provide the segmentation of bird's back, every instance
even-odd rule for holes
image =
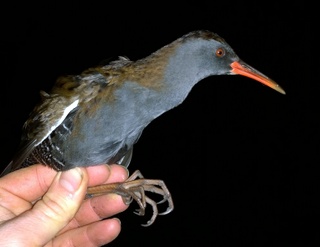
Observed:
[[[121,162],[127,153],[130,158],[130,151],[139,138],[145,127],[153,120],[165,112],[182,103],[196,83],[209,76],[216,75],[243,75],[256,80],[284,94],[283,89],[273,81],[241,60],[227,43],[223,39],[213,32],[200,30],[188,33],[156,51],[147,57],[134,62],[122,57],[108,65],[91,68],[76,76],[68,76],[58,79],[50,94],[42,93],[42,99],[40,103],[31,114],[25,125],[21,148],[6,171],[35,163],[42,163],[59,170],[65,170],[77,166],[89,166],[104,163]]]
[[[20,151],[13,160],[6,172],[37,163],[41,163],[52,167],[57,170],[65,170],[77,166],[89,166],[104,163],[119,163],[126,159],[126,166],[129,163],[125,156],[131,157],[132,146],[136,143],[145,127],[156,117],[166,111],[161,103],[161,84],[159,68],[151,69],[146,68],[138,62],[134,64],[126,58],[121,58],[105,66],[100,66],[86,70],[78,76],[65,76],[58,79],[49,94],[42,92],[42,98],[40,102],[31,113],[23,128],[24,132],[22,138]],[[63,112],[68,106],[72,106],[67,113]]]

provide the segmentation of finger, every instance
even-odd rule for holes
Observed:
[[[2,225],[5,229],[9,229],[7,238],[15,240],[13,241],[28,243],[28,246],[42,246],[48,242],[63,228],[67,225],[74,216],[79,208],[82,201],[83,201],[87,186],[88,178],[85,169],[75,168],[68,171],[58,173],[48,191],[43,197],[43,198],[36,203],[32,209],[22,214],[18,217]]]
[[[128,205],[125,205],[121,196],[114,194],[108,194],[103,196],[95,197],[85,200],[82,204],[75,217],[68,225],[63,231],[63,232],[67,231],[72,228],[88,224],[98,221],[102,219],[107,218],[124,211],[128,208]],[[110,165],[109,168],[106,166],[110,173],[110,175],[106,181],[100,180],[98,184],[106,182],[110,183],[115,182],[122,182],[126,180],[128,176],[128,171],[123,167],[119,165]],[[92,169],[87,169],[90,178],[90,176]],[[96,185],[93,182],[92,185]]]
[[[32,208],[33,202],[40,198],[48,189],[56,173],[55,171],[49,168],[39,164],[13,172],[7,175],[0,179],[0,195],[1,219],[6,220],[11,219]]]
[[[6,203],[10,203],[6,207],[25,211],[25,208],[30,208],[31,204],[27,202],[33,202],[42,196],[48,189],[53,179],[57,172],[51,168],[48,167],[41,164],[33,165],[32,166],[15,171],[1,178],[0,187],[0,197],[5,199],[1,200],[1,204]],[[89,179],[89,187],[108,182],[109,177],[111,182],[120,181],[128,177],[128,171],[124,167],[117,165],[100,165],[96,166],[90,167],[87,168]],[[26,201],[25,206],[21,206],[21,199]],[[5,198],[12,198],[11,200],[6,202]],[[110,166],[114,172],[112,176],[109,175],[112,172]],[[22,212],[15,212],[18,214]]]
[[[79,210],[74,219],[77,222],[71,222],[73,226],[89,224],[112,216],[124,211],[128,208],[128,205],[124,204],[122,197],[115,194],[109,194],[89,199],[85,201]],[[70,226],[71,228],[71,223]]]
[[[53,246],[63,246],[92,247],[101,246],[109,243],[115,239],[119,235],[121,228],[120,220],[116,218],[112,218],[114,219],[109,219],[101,221],[96,222],[92,224],[86,225],[82,227],[71,230],[60,235],[53,240]]]
[[[18,198],[31,202],[37,199],[43,195],[48,189],[51,183],[57,172],[50,168],[41,164],[37,164],[29,167],[18,170],[14,172],[10,173],[2,178],[1,179],[0,186],[1,190],[3,190],[11,194],[16,196]]]
[[[87,167],[88,177],[89,175],[89,180],[88,185],[89,187],[107,183],[120,182],[125,181],[128,177],[129,173],[127,169],[124,167],[120,165],[113,164],[111,165],[105,165],[93,166]]]

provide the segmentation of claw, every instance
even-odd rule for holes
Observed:
[[[165,197],[160,201],[156,203],[159,204],[161,204],[169,200],[167,199],[169,198]]]
[[[151,219],[145,224],[140,224],[145,227],[149,226],[153,224],[158,214],[158,210],[156,202],[147,197],[146,198],[147,203],[151,205],[153,209],[153,213]]]
[[[125,205],[128,205],[132,203],[133,199],[133,197],[123,197],[123,203],[124,201]]]
[[[169,213],[173,210],[173,208],[169,208],[169,206],[166,211],[160,213],[157,215],[165,215]]]
[[[134,211],[134,214],[141,216],[145,215],[145,210],[143,209],[138,209]]]
[[[151,219],[147,223],[141,225],[147,227],[154,223],[155,220],[158,215],[165,215],[171,212],[174,207],[172,198],[170,193],[163,181],[159,180],[145,179],[142,175],[139,170],[136,170],[125,182],[119,183],[106,184],[88,188],[87,194],[87,198],[101,195],[109,193],[115,193],[122,196],[123,200],[126,205],[129,205],[133,200],[136,201],[140,208],[133,212],[137,215],[141,216],[145,215],[145,211],[147,204],[151,205],[153,212]],[[155,201],[146,196],[146,192],[151,192],[163,196],[163,199],[159,202],[156,203]],[[168,202],[168,207],[165,212],[159,213],[158,212],[157,204],[165,203],[163,202]]]
[[[141,224],[141,226],[146,227],[150,226],[150,225],[154,222],[150,220],[145,224]]]

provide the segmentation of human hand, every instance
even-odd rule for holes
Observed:
[[[120,221],[115,218],[108,218],[127,209],[121,197],[115,194],[109,194],[84,200],[87,187],[106,183],[121,182],[127,179],[128,173],[126,169],[118,165],[102,165],[85,168],[75,168],[65,172],[57,172],[50,168],[39,164],[10,173],[0,179],[0,246],[90,246],[101,246],[114,240],[120,232],[121,228]]]

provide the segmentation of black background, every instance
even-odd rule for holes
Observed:
[[[132,204],[127,211],[118,215],[122,222],[122,233],[108,246],[162,246],[166,245],[223,246],[319,246],[319,163],[319,64],[318,47],[313,43],[316,39],[316,16],[311,12],[316,7],[296,1],[290,1],[290,6],[271,2],[251,4],[216,1],[205,3],[184,4],[174,8],[170,4],[149,2],[142,4],[111,3],[93,2],[82,4],[75,1],[63,4],[50,2],[38,4],[27,3],[2,6],[0,51],[1,63],[1,92],[2,168],[9,162],[19,142],[21,128],[30,111],[38,101],[40,90],[48,91],[58,76],[65,74],[76,74],[108,58],[124,55],[133,60],[142,58],[186,33],[198,29],[208,29],[217,33],[225,39],[243,60],[280,84],[288,94],[283,95],[248,78],[237,76],[217,76],[204,79],[195,86],[184,103],[153,121],[145,130],[135,147],[130,172],[139,168],[146,178],[164,179],[171,192],[175,203],[175,210],[167,216],[159,216],[152,226],[145,228],[139,225],[148,221],[148,217],[139,217],[132,213],[136,206]]]

